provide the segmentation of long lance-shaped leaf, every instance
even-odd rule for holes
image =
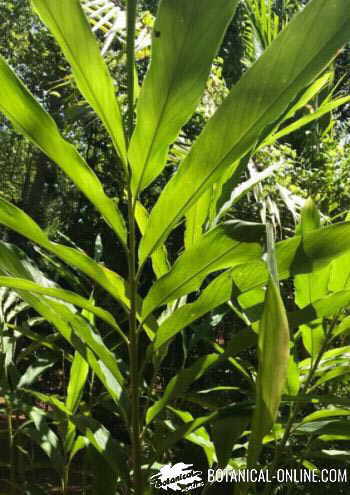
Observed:
[[[130,480],[130,477],[127,464],[125,461],[125,446],[121,446],[112,436],[105,426],[90,417],[84,416],[74,416],[70,419],[80,431],[87,437],[89,441],[95,448],[106,460],[114,471],[119,475],[129,484]]]
[[[201,447],[205,453],[210,467],[217,459],[215,454],[215,450],[213,442],[211,442],[209,433],[204,427],[200,427],[194,432],[184,435],[184,439],[197,445]],[[168,410],[172,412],[176,416],[182,420],[186,424],[191,422],[195,419],[190,412],[177,409],[168,405]],[[176,426],[167,420],[167,426],[170,427],[171,431],[176,431]],[[158,439],[156,437],[154,440],[158,443]]]
[[[233,189],[228,199],[220,208],[215,219],[215,223],[218,223],[219,219],[225,215],[232,207],[237,202],[257,185],[267,178],[273,175],[275,171],[279,169],[282,166],[283,162],[274,163],[265,169],[261,172],[255,172],[247,181],[243,182],[238,186]],[[205,195],[203,195],[201,199],[195,204],[193,208],[198,204]]]
[[[89,366],[86,360],[76,351],[74,357],[70,370],[70,374],[65,405],[73,415],[77,410],[80,404],[83,393],[89,374]],[[93,313],[84,310],[81,315],[84,317],[94,326],[95,320]],[[71,423],[69,426],[74,433],[75,428]]]
[[[155,438],[157,442],[156,445],[159,452],[167,451],[170,448],[176,443],[181,440],[186,436],[207,424],[212,423],[218,419],[221,419],[231,417],[231,418],[235,417],[239,418],[242,416],[249,416],[251,409],[251,404],[242,404],[220,409],[206,416],[199,417],[179,427],[174,431],[170,433],[164,438],[164,434],[162,438],[156,435]]]
[[[298,307],[302,308],[327,295],[331,264],[329,264],[315,273],[310,267],[309,273],[303,274],[299,274],[294,277],[295,297],[295,301]],[[303,344],[313,359],[316,359],[319,352],[322,347],[325,337],[321,318],[319,321],[313,321],[312,325],[302,325],[301,330]],[[299,228],[303,239],[305,234],[314,230],[320,227],[320,215],[313,201],[310,199],[306,200],[301,212],[301,221]]]
[[[150,423],[162,410],[170,401],[179,395],[186,392],[186,391],[194,381],[198,380],[210,368],[222,360],[221,356],[218,354],[209,354],[200,358],[190,367],[183,370],[177,375],[171,379],[167,386],[161,399],[160,399],[148,409],[146,417],[147,423]]]
[[[18,293],[24,300],[57,329],[60,333],[81,355],[89,364],[108,392],[114,401],[119,405],[122,392],[122,388],[123,378],[116,364],[113,356],[109,354],[108,349],[104,348],[102,355],[100,351],[103,344],[97,341],[97,346],[95,346],[96,334],[92,333],[90,328],[82,318],[73,321],[73,316],[69,315],[69,320],[67,320],[67,309],[63,304],[55,303],[33,295],[24,291],[18,291]],[[107,362],[105,362],[105,356],[107,356]],[[94,347],[94,351],[89,347]]]
[[[291,328],[297,328],[298,326],[307,324],[323,318],[328,318],[335,315],[338,312],[350,306],[350,290],[344,290],[342,291],[338,291],[320,299],[316,300],[302,308],[288,313],[288,320]],[[251,301],[248,305],[244,307],[249,316],[250,324],[260,320],[263,311],[263,307],[261,304],[261,294],[254,291],[244,292],[244,296]],[[163,326],[171,336],[172,332],[166,323],[170,323],[172,319],[172,314],[158,329],[161,336],[163,333]],[[174,331],[176,332],[177,319],[174,319],[175,325]],[[346,330],[348,327],[348,322],[346,321],[344,325]],[[258,300],[257,302],[254,298],[255,293]],[[315,328],[315,325],[312,326],[312,332]],[[239,301],[241,302],[242,296],[240,296]],[[179,310],[173,313],[175,315]],[[164,334],[164,338],[168,337]]]
[[[250,332],[246,329],[233,337],[225,350],[219,349],[217,354],[209,354],[200,358],[190,367],[184,369],[170,380],[164,392],[163,396],[148,409],[146,416],[147,423],[150,423],[162,410],[171,400],[186,393],[191,384],[202,376],[212,367],[230,358],[251,347],[256,345],[256,336],[254,332]]]
[[[0,85],[1,89],[0,102],[0,111],[6,115],[18,131],[27,137],[61,168],[65,173],[85,195],[102,215],[106,221],[113,229],[125,245],[127,236],[123,218],[113,200],[106,195],[100,182],[96,175],[73,146],[61,136],[55,122],[37,101],[9,67],[4,59],[0,57]]]
[[[291,326],[296,327],[320,319],[330,317],[339,311],[346,308],[350,305],[350,290],[345,290],[343,291],[338,291],[321,299],[315,301],[299,310],[289,313],[288,318]]]
[[[201,237],[203,233],[203,227],[207,221],[210,213],[210,209],[213,204],[213,188],[209,188],[199,199],[187,212],[185,222],[186,227],[184,237],[184,244],[186,250],[192,247]]]
[[[31,281],[20,278],[15,278],[6,276],[0,276],[0,287],[8,287],[14,289],[24,290],[36,294],[41,294],[47,296],[56,298],[84,309],[100,318],[112,327],[121,335],[124,340],[128,341],[126,337],[116,322],[112,314],[102,308],[96,306],[87,299],[73,292],[57,288],[45,287]],[[1,269],[1,258],[0,260],[0,271]]]
[[[137,121],[135,131],[130,144],[129,157],[132,168],[132,187],[135,195],[154,180],[162,170],[165,164],[169,145],[174,141],[180,130],[193,113],[205,86],[209,74],[210,66],[237,5],[237,0],[184,0],[161,0],[154,30],[151,64],[142,88],[137,108]]]
[[[90,325],[80,316],[71,312],[67,307],[60,303],[49,301],[46,306],[50,308],[51,315],[55,315],[55,319],[53,323],[62,334],[71,344],[87,361],[92,362],[87,351],[91,350],[96,358],[98,368],[97,375],[108,390],[112,389],[114,394],[118,391],[118,400],[122,390],[124,379],[120,371],[114,355],[104,344],[99,334],[95,333]],[[64,322],[65,328],[65,334],[62,333],[62,325],[57,327],[57,319],[59,318]],[[83,350],[79,341],[82,341],[87,350]],[[93,367],[96,372],[96,365],[94,362]],[[41,312],[45,318],[47,316]],[[71,329],[68,334],[67,329]],[[22,296],[26,300],[22,292]]]
[[[55,326],[66,340],[88,361],[104,384],[110,380],[115,382],[115,386],[110,390],[120,390],[124,380],[115,360],[114,355],[107,349],[99,335],[95,333],[87,321],[78,314],[73,312],[71,307],[66,304],[60,303],[45,297],[39,297],[25,290],[21,290],[17,288],[16,291],[21,298],[29,304],[41,315]],[[0,245],[0,274],[8,273],[14,276],[19,277],[32,278],[30,271],[26,265],[26,259],[23,263],[14,249],[2,243]]]
[[[350,37],[350,12],[348,0],[313,0],[289,24],[252,67],[233,88],[230,94],[210,120],[176,174],[163,191],[150,216],[147,230],[140,246],[140,258],[143,262],[164,240],[171,230],[209,186],[220,178],[226,168],[248,152],[254,145],[265,128],[280,117],[297,95],[313,80],[335,55],[337,51]]]
[[[326,85],[331,85],[334,76],[333,71],[331,66],[330,70],[326,72],[317,79],[308,87],[287,112],[283,117],[283,122],[290,119],[294,117],[296,113],[307,105],[311,100],[315,98],[318,93],[325,89]]]
[[[218,466],[224,469],[227,465],[232,455],[233,447],[246,428],[250,418],[246,415],[234,416],[218,419],[214,424],[212,428],[212,436],[218,460]]]
[[[258,346],[259,352],[259,368],[257,380],[257,394],[256,405],[253,417],[252,430],[249,443],[248,452],[247,466],[251,468],[256,464],[262,445],[262,439],[270,430],[276,418],[286,380],[288,366],[289,348],[289,331],[287,318],[283,303],[277,286],[274,280],[270,278],[265,300],[264,310],[260,325]]]
[[[89,23],[78,0],[32,0],[32,5],[43,21],[55,37],[71,67],[77,85],[81,93],[103,122],[111,137],[114,145],[125,167],[126,165],[126,145],[122,120],[118,103],[116,98],[114,85],[106,64],[100,53],[98,44],[91,31]]]
[[[235,266],[253,260],[259,259],[262,253],[260,244],[258,242],[263,233],[263,225],[241,222],[227,222],[210,231],[190,249],[183,254],[176,262],[170,271],[155,283],[144,300],[143,313],[144,319],[157,307],[180,297],[197,289],[208,274],[215,271]]]
[[[83,252],[73,248],[50,241],[45,232],[23,211],[4,199],[0,197],[0,223],[22,235],[56,255],[70,266],[75,267],[95,281],[118,300],[126,309],[130,304],[127,295],[127,289],[125,285],[125,281],[113,271],[107,269],[102,265],[97,263]]]
[[[204,290],[196,301],[180,307],[176,310],[165,320],[162,323],[157,330],[153,345],[154,350],[158,349],[184,328],[202,316],[230,299],[233,281],[230,271],[226,271],[213,280]]]
[[[238,184],[241,178],[241,171],[244,170],[251,156],[259,149],[266,145],[267,141],[279,128],[285,121],[294,117],[297,111],[301,109],[324,88],[327,83],[329,83],[332,76],[332,72],[327,72],[320,77],[303,93],[286,113],[277,121],[274,129],[268,129],[268,135],[254,151],[254,152],[241,160],[239,166],[234,164],[229,167],[222,176],[219,183],[214,183],[186,214],[186,221],[191,214],[192,209],[195,209],[199,204],[204,203],[204,211],[202,215],[206,217],[209,211],[212,211],[212,218],[210,223],[212,226],[218,223],[219,218],[223,216],[227,211],[235,203],[255,185],[273,173],[276,169],[282,165],[282,162],[272,165],[260,173],[256,173],[248,180],[242,184]],[[208,197],[206,204],[205,197]]]
[[[126,282],[120,275],[98,263],[79,250],[50,241],[45,232],[23,211],[4,199],[0,197],[0,223],[15,231],[54,254],[70,266],[78,269],[96,282],[118,301],[127,312],[130,307],[130,301],[128,295],[128,287]],[[152,340],[157,327],[157,323],[153,318],[149,317],[144,327],[148,337]],[[138,304],[141,310],[142,301],[138,297]],[[138,319],[141,320],[140,311],[138,311]],[[5,252],[0,254],[6,256]],[[6,275],[12,275],[7,272]]]
[[[308,273],[312,270],[318,270],[325,266],[333,260],[347,252],[350,251],[350,222],[344,222],[321,228],[305,234],[303,238],[298,235],[284,241],[276,243],[276,258],[278,269],[278,278],[282,280],[299,273]],[[266,265],[262,260],[234,268],[232,273],[234,282],[242,293],[252,289],[266,284],[269,277]]]
[[[272,144],[277,140],[296,131],[305,126],[338,108],[343,105],[347,104],[350,100],[350,96],[345,96],[347,97],[338,98],[321,106],[320,108],[313,112],[297,120],[274,134],[270,136],[263,142],[263,146]]]
[[[159,278],[163,275],[169,271],[170,265],[168,259],[167,250],[165,245],[162,246],[153,252],[151,259],[152,259],[152,265],[155,275]],[[141,233],[143,235],[146,229],[147,224],[149,216],[148,212],[145,208],[140,201],[136,201],[135,206],[135,218]]]
[[[48,321],[52,323],[62,335],[89,363],[108,390],[110,389],[114,390],[113,395],[117,392],[119,397],[124,380],[123,376],[119,369],[114,355],[107,348],[98,334],[93,331],[92,327],[88,324],[86,320],[79,315],[74,313],[64,304],[31,295],[24,291],[18,291],[18,294],[26,301]],[[109,385],[113,383],[112,387]]]
[[[59,438],[53,430],[48,425],[46,419],[46,413],[35,406],[31,408],[29,415],[35,426],[33,430],[29,429],[29,435],[39,446],[46,454],[49,458],[53,466],[60,474],[64,468],[64,459],[60,447],[60,442]]]
[[[71,366],[69,383],[68,384],[67,391],[66,406],[69,411],[74,414],[78,408],[86,381],[88,376],[89,366],[85,359],[77,352],[76,352]]]

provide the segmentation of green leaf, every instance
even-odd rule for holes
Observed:
[[[158,452],[161,453],[168,451],[170,447],[171,447],[179,441],[188,436],[202,427],[203,425],[208,423],[209,421],[217,416],[217,412],[216,412],[209,415],[201,417],[198,417],[192,421],[188,421],[184,424],[178,427],[164,438],[160,438],[160,436],[155,436],[155,446]]]
[[[260,324],[258,347],[259,351],[259,367],[257,379],[257,394],[256,405],[253,417],[252,430],[249,442],[248,452],[247,467],[254,467],[260,454],[263,439],[265,435],[269,433],[276,419],[287,375],[289,354],[289,332],[288,323],[283,303],[278,288],[275,284],[272,279],[270,279],[266,295],[263,315]]]
[[[16,290],[16,289],[28,291],[35,294],[40,294],[56,298],[63,301],[73,304],[90,312],[97,316],[107,323],[112,327],[127,341],[126,337],[121,330],[115,320],[112,314],[102,308],[96,306],[89,300],[73,292],[57,288],[48,287],[44,287],[34,282],[19,278],[5,277],[0,276],[0,287],[8,287]],[[1,269],[1,250],[0,252],[0,271]]]
[[[290,322],[291,326],[295,327],[310,322],[316,321],[322,318],[333,316],[339,311],[350,305],[350,290],[343,291],[340,291],[314,302],[300,310],[289,313],[288,318]],[[349,323],[344,320],[343,328]],[[341,327],[341,332],[344,330]]]
[[[170,265],[168,260],[167,251],[165,245],[163,245],[155,251],[152,255],[152,265],[155,275],[159,278],[163,275],[169,271]],[[136,201],[135,206],[135,218],[141,233],[143,235],[146,229],[147,224],[149,216],[147,211],[140,201]]]
[[[94,475],[92,481],[92,486],[91,486],[93,495],[115,495],[117,492],[117,486],[118,476],[115,471],[103,456],[99,452],[97,449],[90,444],[87,451],[87,455],[89,462],[89,466],[91,470],[93,470]]]
[[[339,325],[335,327],[332,333],[333,338],[334,338],[340,335],[347,335],[350,330],[350,316],[347,317],[343,319]]]
[[[124,379],[119,369],[114,356],[104,344],[99,334],[95,333],[93,329],[86,320],[79,315],[73,312],[71,308],[66,305],[42,296],[40,297],[24,290],[17,290],[19,296],[38,312],[43,318],[54,326],[61,334],[81,355],[89,364],[108,391],[113,399],[119,403],[121,395]],[[23,265],[15,249],[11,248],[0,242],[0,264],[1,270],[6,272],[13,276],[27,277],[31,278],[28,268],[29,264]]]
[[[74,332],[96,355],[99,359],[101,364],[121,386],[124,382],[124,379],[119,369],[114,355],[105,345],[101,337],[87,321],[78,314],[74,314],[69,308],[53,301],[47,301],[50,308],[57,312],[60,316]],[[73,348],[75,345],[74,334],[72,340]]]
[[[225,469],[231,457],[233,446],[246,428],[250,418],[246,416],[234,416],[216,420],[212,427],[212,437],[215,447],[218,460],[218,467]]]
[[[208,189],[199,199],[188,211],[186,215],[186,227],[184,239],[185,249],[190,249],[201,237],[203,233],[202,227],[207,219],[208,213],[208,209],[210,208],[212,196],[212,190]]]
[[[231,267],[257,259],[261,256],[262,252],[258,241],[263,232],[263,226],[259,224],[253,224],[241,222],[228,222],[214,228],[206,234],[190,249],[180,256],[170,271],[155,283],[144,300],[143,313],[144,318],[150,314],[155,308],[180,297],[197,289],[209,273]]]
[[[98,44],[91,31],[89,23],[84,13],[79,0],[36,0],[32,0],[33,7],[50,30],[63,51],[65,57],[71,66],[76,83],[81,93],[103,122],[111,137],[114,145],[125,167],[127,163],[126,154],[126,145],[122,120],[118,103],[116,98],[114,84],[100,51]]]
[[[339,291],[345,289],[350,289],[350,253],[346,252],[345,254],[335,259],[331,264],[330,272],[329,283],[328,287],[329,291],[334,292]]]
[[[69,461],[71,462],[75,456],[78,452],[86,447],[87,447],[88,443],[89,443],[87,438],[83,436],[79,435],[75,440],[75,441],[69,454]]]
[[[135,196],[155,179],[162,170],[166,162],[169,145],[175,140],[181,128],[187,121],[195,110],[208,78],[212,61],[217,52],[228,24],[233,15],[238,2],[237,0],[190,0],[177,0],[176,5],[170,0],[161,0],[155,24],[152,48],[151,64],[142,87],[137,107],[137,119],[135,131],[130,144],[129,157],[132,168],[132,189]]]
[[[289,356],[288,365],[287,377],[286,388],[286,392],[288,395],[295,396],[298,394],[300,387],[300,372],[297,364],[292,355]]]
[[[346,420],[325,420],[323,421],[313,421],[308,423],[302,424],[297,427],[295,431],[297,433],[306,433],[316,435],[345,435],[350,436],[350,422]]]
[[[74,414],[79,406],[84,387],[86,383],[88,376],[89,370],[89,366],[87,362],[82,357],[78,352],[76,352],[71,366],[69,383],[68,384],[67,391],[66,406],[69,411]]]
[[[70,412],[66,407],[64,403],[58,399],[53,395],[49,395],[29,389],[22,389],[25,393],[30,395],[36,399],[47,404],[49,404],[54,407],[59,414],[65,417],[65,419],[69,417],[70,416]]]
[[[295,302],[299,308],[303,308],[326,295],[328,292],[328,286],[330,274],[330,264],[318,271],[313,271],[311,259],[308,264],[308,273],[297,274],[294,279],[295,295]],[[325,337],[322,322],[322,320],[317,320],[309,325],[304,324],[301,328],[301,334],[303,343],[313,360],[316,359],[322,347]],[[301,212],[301,222],[298,228],[298,232],[300,231],[303,242],[307,234],[320,228],[320,214],[311,198],[306,200]]]
[[[318,269],[327,264],[335,258],[344,253],[350,249],[350,222],[343,222],[337,224],[321,228],[308,233],[303,237],[303,248],[307,257],[315,261],[314,267]]]
[[[335,379],[350,375],[350,366],[340,366],[338,367],[330,370],[323,373],[320,379],[317,380],[309,390],[311,391],[323,384]]]
[[[302,236],[305,236],[305,234],[321,227],[320,214],[312,198],[308,198],[305,202],[301,211],[301,215],[300,224],[297,229],[301,231]]]
[[[231,296],[232,282],[232,277],[230,271],[227,271],[215,278],[203,291],[196,301],[182,306],[177,309],[165,320],[161,323],[157,331],[153,344],[154,351],[158,349],[184,328],[205,314],[229,300]]]
[[[308,273],[312,270],[319,270],[324,267],[332,261],[350,250],[350,222],[343,222],[318,229],[305,234],[303,239],[299,234],[289,239],[276,243],[276,258],[278,269],[278,276],[280,280],[286,279],[293,275]],[[244,292],[266,284],[269,277],[266,265],[263,261],[258,261],[239,266],[233,269],[233,280],[239,290]]]
[[[283,117],[283,121],[286,121],[294,117],[297,111],[302,109],[311,101],[328,85],[330,85],[334,77],[331,65],[329,70],[327,71],[312,83],[300,97],[298,97],[296,101]]]
[[[311,357],[314,362],[318,355],[321,350],[325,340],[325,334],[322,322],[320,321],[310,322],[308,325],[302,325],[300,328],[303,345]]]
[[[126,281],[119,275],[101,264],[97,263],[83,252],[73,248],[50,241],[45,232],[23,211],[4,199],[0,197],[0,223],[17,232],[54,254],[70,266],[77,268],[96,282],[118,301],[127,312],[130,307],[130,301],[128,295],[128,287]],[[5,244],[0,242],[0,267],[2,259],[18,267],[18,262]],[[150,339],[154,337],[154,331],[157,327],[156,321],[149,317],[144,327]],[[15,274],[22,278],[27,276],[20,271]],[[138,297],[138,306],[141,307],[141,301]],[[14,275],[10,272],[4,272],[8,275]],[[138,318],[141,318],[138,311]]]
[[[25,387],[30,385],[45,371],[50,368],[54,365],[56,360],[50,354],[49,359],[38,356],[37,355],[36,362],[30,365],[22,375],[17,385],[18,388]]]
[[[59,439],[53,430],[49,428],[46,418],[46,413],[38,408],[34,406],[30,411],[30,417],[35,425],[35,429],[27,429],[28,432],[33,440],[37,443],[50,459],[55,470],[60,474],[62,473],[64,462],[63,456],[60,447]]]
[[[208,123],[179,169],[163,191],[150,216],[147,230],[140,246],[140,260],[145,260],[165,239],[172,229],[211,184],[217,181],[228,166],[249,152],[255,144],[266,127],[280,117],[300,91],[310,84],[335,55],[337,51],[350,37],[350,13],[347,0],[312,0],[289,24],[252,67],[246,72]]]
[[[123,218],[114,201],[105,194],[103,187],[96,175],[72,145],[62,138],[54,121],[47,112],[43,109],[24,85],[6,63],[4,59],[0,57],[0,84],[1,88],[0,109],[9,119],[17,130],[28,138],[46,154],[49,158],[55,162],[85,195],[102,215],[125,245],[127,236]]]
[[[347,104],[350,100],[350,96],[338,98],[328,103],[321,105],[319,109],[303,117],[298,119],[294,122],[266,139],[263,144],[268,146],[272,145],[275,141],[298,130],[303,127],[319,119],[323,116],[329,113],[343,105]]]
[[[86,344],[92,347],[94,351],[104,362],[105,366],[109,367],[117,380],[122,383],[123,379],[115,362],[113,354],[106,348],[100,336],[95,332],[86,319],[77,314],[72,306],[60,303],[52,299],[45,297],[38,298],[29,292],[27,288],[22,287],[22,289],[17,289],[18,295],[36,309],[40,307],[38,311],[42,316],[50,321],[50,317],[47,318],[42,312],[46,312],[53,317],[55,312],[57,312],[61,321],[64,326],[63,336],[70,342],[72,341],[72,329],[76,330],[78,335],[83,339]],[[16,251],[2,242],[0,245],[0,270],[9,273],[14,276],[25,276],[32,279],[28,262],[21,262],[21,259],[17,256]],[[57,329],[62,333],[62,328]]]
[[[148,425],[157,416],[168,403],[179,395],[185,392],[193,382],[199,379],[205,372],[219,361],[220,357],[218,354],[210,354],[200,358],[189,368],[183,370],[171,379],[167,386],[161,399],[151,406],[147,411],[146,420]]]
[[[282,166],[282,162],[274,163],[261,172],[254,172],[254,175],[250,170],[251,176],[247,181],[241,183],[237,186],[232,189],[230,189],[230,193],[228,197],[224,198],[224,192],[219,201],[219,210],[215,219],[216,224],[233,206],[235,204],[258,184],[267,178],[271,176]],[[208,193],[205,193],[195,204],[190,211],[198,205],[201,201],[202,197]]]
[[[51,252],[57,256],[70,266],[78,269],[100,285],[123,305],[123,307],[128,308],[130,304],[128,297],[126,296],[127,290],[125,281],[118,275],[114,272],[97,263],[83,252],[73,248],[50,241],[45,232],[23,211],[4,199],[0,197],[0,223],[24,236],[30,240]],[[1,258],[8,258],[8,251],[4,244],[0,244],[1,254]]]
[[[210,437],[205,427],[200,427],[194,432],[190,432],[183,437],[192,443],[201,447],[205,453],[208,460],[209,467],[216,461],[215,450],[214,445],[210,439]],[[191,413],[168,406],[169,411],[170,410],[184,422],[189,423],[193,422],[194,419]],[[176,430],[173,426],[172,431]]]
[[[240,417],[244,415],[249,417],[251,411],[251,407],[248,408],[246,404],[233,405],[216,411],[206,416],[198,417],[192,421],[187,422],[183,425],[179,426],[176,430],[167,435],[166,438],[160,439],[157,435],[155,438],[155,443],[158,451],[162,453],[162,452],[166,451],[180,440],[184,438],[191,433],[196,431],[203,426],[218,419],[229,417]]]
[[[334,408],[332,409],[328,409],[316,411],[310,414],[303,418],[302,422],[303,424],[321,419],[332,417],[345,416],[350,416],[350,409],[340,409]]]
[[[115,440],[105,426],[92,418],[85,416],[74,416],[70,419],[95,448],[106,460],[112,469],[119,475],[129,484],[129,472],[127,462],[125,462],[126,449]]]

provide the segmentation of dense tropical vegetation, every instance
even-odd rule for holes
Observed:
[[[119,0],[5,0],[0,13],[0,227],[0,494],[42,494],[153,495],[163,492],[151,482],[163,466],[184,462],[205,473],[210,468],[265,468],[273,475],[279,468],[344,471],[350,462],[349,336],[350,326],[349,116],[350,14],[348,0]],[[317,493],[321,485],[308,483],[220,483],[208,480],[192,494]],[[322,490],[338,494],[347,493],[347,482],[323,481]]]

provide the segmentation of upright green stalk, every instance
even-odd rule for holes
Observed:
[[[134,113],[134,96],[135,52],[135,43],[136,21],[136,16],[137,0],[127,0],[127,79],[128,104],[127,125],[128,127],[127,132],[129,139],[133,131]]]
[[[16,493],[15,484],[16,477],[15,460],[14,439],[13,422],[13,413],[12,406],[10,400],[6,399],[6,407],[8,435],[9,447],[10,481],[11,483],[10,494],[13,495]]]
[[[142,495],[143,487],[141,464],[141,440],[139,382],[139,347],[137,327],[136,309],[137,291],[136,258],[136,239],[134,209],[134,203],[131,190],[131,170],[129,165],[128,190],[128,209],[129,231],[129,240],[128,244],[129,250],[128,260],[129,268],[130,306],[129,327],[129,341],[130,377],[129,393],[131,408],[131,432],[133,479],[133,486],[135,495]],[[128,94],[127,135],[129,141],[132,134],[134,125],[134,77],[135,55],[135,38],[136,16],[137,0],[128,0],[127,7],[127,64],[128,86]]]
[[[326,335],[323,343],[314,362],[311,367],[305,382],[298,395],[301,396],[307,393],[316,372],[324,354],[327,349],[328,345],[332,338],[332,333],[339,317],[339,312],[334,317]],[[295,402],[291,409],[288,421],[287,421],[283,437],[276,449],[272,463],[269,469],[272,473],[274,473],[278,465],[282,452],[288,441],[294,424],[301,407],[301,402]],[[268,495],[271,491],[273,487],[272,485],[267,485],[262,495]]]
[[[62,477],[61,481],[62,489],[62,495],[67,495],[68,493],[69,475],[69,464],[66,459],[63,469]]]

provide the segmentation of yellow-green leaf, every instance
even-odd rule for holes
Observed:
[[[33,7],[54,36],[61,48],[65,57],[71,66],[76,83],[83,96],[91,106],[103,122],[111,137],[114,145],[125,167],[126,165],[126,144],[122,120],[113,82],[96,40],[92,33],[89,23],[82,8],[79,0],[32,0]]]
[[[350,12],[348,0],[312,0],[287,26],[283,32],[275,39],[258,60],[243,76],[208,123],[177,172],[166,186],[151,213],[147,229],[140,246],[140,260],[144,260],[163,242],[178,222],[211,184],[219,180],[227,168],[252,149],[265,129],[280,117],[302,90],[312,82],[335,55],[337,51],[350,37]]]
[[[114,201],[105,194],[101,183],[93,171],[73,146],[61,136],[55,122],[38,102],[10,68],[2,57],[0,57],[0,85],[1,89],[0,100],[0,110],[11,122],[18,131],[27,137],[61,168],[65,173],[85,195],[102,215],[106,221],[113,229],[125,245],[127,236],[123,218]]]
[[[166,162],[169,145],[175,140],[181,128],[193,113],[198,103],[208,77],[212,61],[218,49],[226,28],[236,8],[237,0],[176,0],[161,0],[154,29],[151,64],[142,87],[137,108],[137,121],[135,131],[130,144],[129,157],[132,168],[132,188],[135,195],[152,182],[162,170]]]
[[[253,417],[252,430],[249,442],[247,464],[250,468],[254,467],[257,461],[261,450],[263,437],[269,433],[276,419],[283,391],[285,386],[287,374],[289,354],[289,328],[286,314],[279,290],[274,281],[270,278],[266,295],[263,314],[260,324],[258,345],[259,355],[259,367],[257,379],[257,392],[256,405]]]

